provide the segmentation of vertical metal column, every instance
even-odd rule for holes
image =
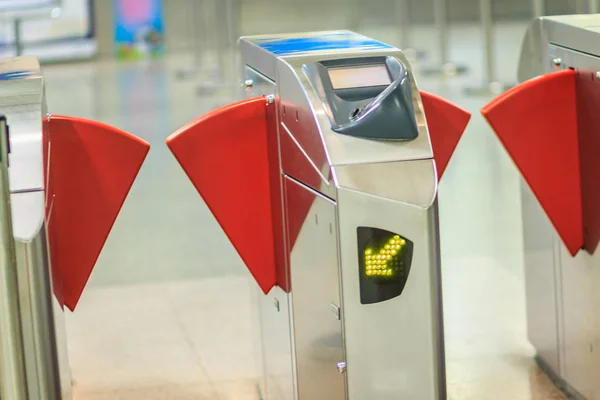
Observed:
[[[212,22],[216,16],[214,15],[214,11],[212,5],[214,0],[199,0],[198,2],[200,5],[198,12],[199,12],[199,18],[196,22],[197,25],[202,28],[200,32],[201,38],[201,45],[198,49],[198,51],[202,52],[202,56],[203,60],[201,69],[206,69],[212,62],[210,53],[211,53],[214,40],[212,29]]]
[[[593,14],[598,13],[598,1],[596,0],[584,0],[585,6],[584,4],[585,11],[583,12]]]
[[[411,9],[410,4],[410,0],[396,0],[395,5],[396,17],[400,24],[400,29],[398,30],[400,34],[399,43],[399,48],[401,48],[411,63],[415,63],[418,58],[418,51],[413,47],[412,26],[412,22],[410,18]]]
[[[410,5],[408,0],[396,0],[396,8],[395,6],[398,21],[400,22],[400,40],[399,42],[402,49],[411,48],[412,46],[411,24],[410,17]]]
[[[448,41],[448,34],[447,13],[446,0],[434,0],[434,17],[435,27],[438,33],[438,43],[441,65],[445,64],[449,60]]]
[[[235,98],[239,95],[239,86],[234,83],[239,82],[239,61],[237,47],[237,40],[242,35],[241,16],[241,8],[242,2],[239,0],[226,0],[226,9],[227,31],[228,43],[227,50],[228,54],[226,59],[228,63],[227,68],[226,80],[235,84],[229,85],[231,89],[231,96]]]
[[[218,41],[218,48],[216,49],[219,55],[219,62],[218,69],[223,79],[231,79],[231,72],[235,75],[236,80],[238,76],[237,65],[234,65],[234,60],[237,53],[236,44],[239,37],[239,12],[240,5],[238,0],[216,0],[216,5],[217,16],[215,19],[217,22],[215,29]]]
[[[355,0],[350,4],[348,5],[347,10],[346,17],[347,15],[347,20],[346,25],[348,29],[352,31],[359,32],[362,20],[361,12],[361,8],[362,2],[359,0]]]
[[[235,60],[237,56],[236,45],[240,30],[240,0],[202,0],[203,8],[203,19],[198,23],[203,25],[205,29],[203,51],[203,57],[205,61],[201,70],[206,77],[199,84],[196,89],[197,95],[212,95],[219,91],[233,89],[238,93],[239,89],[237,64]]]
[[[202,54],[204,33],[202,29],[205,28],[201,22],[203,17],[203,13],[202,6],[203,0],[195,0],[192,4],[192,31],[193,39],[192,37],[193,53],[193,62],[196,69],[200,68],[203,60],[203,54]]]
[[[598,4],[597,0],[577,0],[576,3],[576,12],[584,14],[588,13],[592,14],[594,13],[598,13]]]
[[[212,42],[214,46],[213,50],[216,57],[216,63],[214,67],[214,78],[219,81],[223,81],[226,67],[226,56],[228,45],[228,33],[227,20],[228,16],[226,15],[227,9],[227,0],[212,0],[211,3],[213,7],[213,14],[210,22],[212,27],[211,31],[214,38]]]
[[[11,400],[24,400],[28,398],[26,372],[24,362],[23,330],[21,325],[16,260],[12,227],[8,173],[8,141],[6,119],[0,116],[0,399]]]
[[[196,0],[192,2],[191,11],[191,15],[192,19],[191,24],[191,33],[192,39],[191,41],[193,57],[190,64],[176,71],[176,77],[180,79],[187,79],[195,77],[198,73],[202,63],[202,53],[201,51],[203,47],[201,39],[205,36],[201,30],[204,25],[200,23],[202,15],[201,5],[203,0]]]
[[[545,5],[545,0],[533,0],[532,4],[533,8],[533,13],[534,17],[538,17],[543,16],[546,14]]]
[[[438,45],[439,61],[438,65],[423,70],[423,73],[427,75],[440,75],[451,76],[466,72],[467,68],[463,65],[458,65],[450,61],[449,50],[449,36],[447,6],[447,0],[434,0],[434,19],[435,27],[438,37]]]
[[[480,27],[483,39],[483,84],[475,88],[466,88],[466,94],[474,96],[487,96],[496,95],[511,87],[513,85],[506,84],[497,80],[494,61],[495,53],[493,25],[493,17],[492,0],[479,0],[480,16]]]
[[[23,52],[23,47],[21,35],[21,31],[22,19],[20,18],[15,18],[13,26],[14,30],[15,55],[17,56],[21,56]]]
[[[237,54],[237,50],[236,45],[238,39],[241,35],[240,34],[241,23],[240,19],[241,9],[240,11],[241,4],[239,0],[226,0],[226,10],[227,32],[228,44],[230,50]]]
[[[480,23],[484,41],[484,78],[485,82],[490,83],[495,82],[494,59],[494,52],[493,27],[493,17],[491,0],[480,0]]]

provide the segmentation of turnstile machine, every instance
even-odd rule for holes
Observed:
[[[600,240],[600,79],[600,15],[576,15],[539,18],[531,24],[524,39],[519,67],[519,80],[523,83],[490,103],[482,111],[521,172],[526,183],[522,185],[522,203],[528,330],[529,338],[536,350],[539,363],[564,390],[579,398],[600,399],[600,271],[600,258],[597,247]]]
[[[71,373],[68,363],[63,310],[65,306],[73,311],[80,297],[100,252],[149,148],[148,144],[123,131],[93,121],[47,114],[43,78],[37,59],[32,56],[0,60],[0,400],[71,400]]]
[[[258,390],[262,399],[350,400],[446,399],[437,209],[437,183],[470,117],[468,113],[438,98],[418,90],[408,62],[401,50],[351,32],[338,31],[291,35],[246,37],[239,40],[247,99],[218,109],[190,123],[167,139],[167,143],[263,290],[259,308],[262,368],[265,374]]]

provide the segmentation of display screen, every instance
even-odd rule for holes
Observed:
[[[359,260],[359,274],[361,293],[361,304],[369,304],[387,300],[400,295],[407,280],[412,259],[413,243],[404,237],[395,233],[377,228],[359,227],[357,231],[358,236]]]
[[[328,70],[333,89],[342,89],[359,88],[379,86],[387,86],[392,82],[387,68],[384,64],[380,65],[359,66],[339,68],[333,68]]]

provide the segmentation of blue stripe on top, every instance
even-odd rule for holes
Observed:
[[[394,47],[352,32],[331,32],[327,33],[315,34],[311,36],[300,37],[277,37],[256,39],[254,42],[262,48],[276,55],[288,55],[320,51],[353,49],[364,50],[390,49]]]
[[[0,81],[7,80],[12,80],[25,78],[31,76],[37,75],[38,74],[33,71],[24,70],[22,71],[13,71],[4,73],[0,73]]]

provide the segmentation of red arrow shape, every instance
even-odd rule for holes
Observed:
[[[526,82],[508,91],[483,108],[481,112],[494,130],[548,216],[563,242],[573,256],[584,246],[583,228],[577,104],[576,99],[576,72],[567,70],[541,76]]]
[[[51,262],[57,298],[74,311],[100,253],[122,206],[149,150],[149,144],[131,134],[98,122],[72,117],[53,115],[45,130],[49,148],[46,152],[47,180],[46,184],[47,196],[46,211]]]
[[[441,98],[426,92],[420,91],[424,110],[426,118],[434,155],[434,159],[438,173],[438,182],[442,177],[454,151],[472,115],[467,111]]]
[[[166,141],[168,146],[215,217],[251,273],[265,294],[276,284],[277,278],[272,216],[267,121],[267,106],[265,97],[257,97],[228,105],[213,111],[195,120],[172,134]]]

